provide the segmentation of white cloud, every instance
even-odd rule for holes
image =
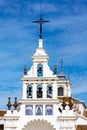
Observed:
[[[5,4],[5,0],[0,0],[0,6],[4,6]]]
[[[72,93],[75,94],[87,92],[87,85],[86,87],[87,83],[86,81],[84,84],[86,83],[86,85],[84,86],[82,85],[81,87],[81,85],[77,87],[72,88]]]
[[[72,88],[71,86],[72,90],[72,94],[78,94],[83,93],[87,93],[87,66],[86,68],[82,67],[81,68],[77,63],[77,66],[74,66],[72,71],[71,72],[70,76],[71,75],[70,77],[72,78],[70,78],[72,83]],[[79,70],[78,67],[78,65],[79,66]]]
[[[36,12],[40,14],[40,11],[42,15],[43,11],[45,13],[56,12],[58,10],[56,4],[49,3],[45,2],[41,3],[30,3],[29,1],[28,6],[30,11],[31,9],[31,11],[36,13]]]
[[[50,22],[51,21],[48,26],[49,28],[52,28],[52,29],[64,28],[70,26],[71,25],[73,27],[78,24],[78,26],[83,25],[83,27],[81,26],[82,28],[81,29],[84,29],[83,27],[86,26],[87,15],[85,15],[83,14],[83,15],[74,15],[74,16],[73,15],[68,15],[68,16],[59,17],[59,16],[57,16],[55,17],[55,16],[51,18]],[[73,31],[72,29],[71,31]],[[79,29],[80,29],[80,28]]]

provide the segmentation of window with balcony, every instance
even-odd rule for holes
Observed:
[[[27,98],[32,98],[32,85],[28,85],[27,88]]]
[[[47,86],[47,98],[52,98],[52,85],[50,84],[48,85]]]
[[[42,86],[40,83],[37,87],[37,98],[42,98],[43,95]]]
[[[42,64],[38,64],[37,69],[37,76],[39,77],[43,77],[43,65]]]
[[[63,87],[59,87],[58,90],[58,96],[64,96],[64,88]]]

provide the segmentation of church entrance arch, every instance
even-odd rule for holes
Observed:
[[[25,125],[23,129],[21,130],[55,130],[57,129],[53,128],[53,125],[52,125],[46,121],[44,120],[38,120],[40,119],[32,121],[31,121]]]

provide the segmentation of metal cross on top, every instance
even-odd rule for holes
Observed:
[[[63,73],[63,62],[64,64],[63,59],[61,59],[60,64],[60,73]]]
[[[40,35],[39,36],[41,40],[42,38],[42,24],[47,23],[45,22],[49,22],[51,21],[45,20],[41,17],[40,16],[39,20],[35,21],[32,22],[34,23],[38,23],[40,26]]]

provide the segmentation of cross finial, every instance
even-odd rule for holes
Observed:
[[[39,19],[40,20],[33,21],[33,23],[38,23],[40,26],[40,33],[39,38],[42,39],[42,25],[47,22],[50,22],[48,20],[44,20],[41,16]]]
[[[60,64],[60,71],[61,75],[63,72],[63,62],[64,64],[63,59],[61,59]]]

